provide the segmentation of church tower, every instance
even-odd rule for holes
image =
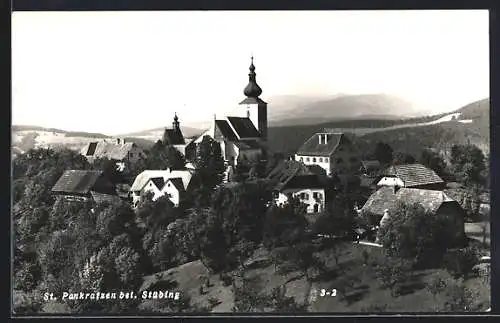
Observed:
[[[245,117],[248,117],[259,131],[261,135],[263,140],[267,141],[267,103],[258,97],[262,94],[262,90],[256,82],[256,78],[255,67],[253,63],[253,57],[251,57],[251,64],[249,68],[250,71],[249,76],[249,81],[248,85],[244,88],[244,95],[247,97],[239,104],[246,108],[246,112]]]

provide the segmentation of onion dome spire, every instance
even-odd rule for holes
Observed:
[[[253,61],[253,55],[251,58],[251,64],[249,68],[250,72],[248,75],[249,75],[249,82],[247,86],[246,86],[244,90],[244,94],[248,97],[254,98],[258,98],[261,94],[262,90],[259,86],[256,81],[256,77],[255,68]]]
[[[179,120],[178,115],[177,117],[176,111],[174,114],[173,129],[177,129],[175,130],[179,129],[179,124],[180,124],[178,120]]]

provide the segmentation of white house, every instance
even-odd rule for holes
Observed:
[[[273,197],[275,203],[279,206],[283,205],[287,203],[290,195],[299,198],[301,202],[307,205],[307,214],[322,212],[325,208],[326,204],[325,191],[325,184],[320,175],[314,174],[302,163],[291,160],[281,161],[279,165],[269,173],[268,178],[274,186]]]
[[[250,67],[249,82],[243,91],[246,97],[231,114],[233,116],[228,116],[218,119],[215,116],[210,128],[194,141],[197,144],[201,142],[204,136],[208,136],[215,140],[220,144],[223,157],[228,165],[234,167],[240,162],[256,160],[261,159],[266,150],[267,132],[267,103],[258,97],[263,92],[256,81],[256,74],[252,56],[252,61]]]
[[[306,165],[317,165],[324,169],[329,177],[332,174],[342,175],[355,174],[359,172],[361,165],[360,154],[352,142],[343,133],[327,132],[313,134],[298,150],[295,156],[295,160],[302,162]]]
[[[164,195],[168,196],[175,206],[178,206],[182,200],[191,182],[194,173],[193,170],[188,169],[184,170],[145,170],[136,177],[130,189],[130,193],[132,197],[133,204],[135,207],[147,191],[153,193],[153,201]]]
[[[403,165],[398,165],[392,166],[380,172],[380,178],[377,183],[378,187],[388,186],[395,187],[415,188],[437,190],[444,190],[446,183],[434,171],[420,164],[405,164]]]

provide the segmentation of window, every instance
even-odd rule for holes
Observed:
[[[313,192],[313,197],[314,199],[318,198],[318,193],[317,192]]]
[[[316,161],[316,158],[314,157],[313,156],[312,160],[315,164]]]
[[[329,162],[329,158],[324,158],[324,160],[327,164]]]
[[[273,198],[275,199],[279,198],[279,192],[275,191],[273,193]]]
[[[310,158],[308,157],[306,157],[306,162],[309,162],[310,160]]]
[[[319,162],[323,162],[323,158],[321,157],[319,157]]]
[[[308,200],[309,198],[309,194],[308,193],[302,193],[301,196],[303,194],[303,198],[301,199]]]

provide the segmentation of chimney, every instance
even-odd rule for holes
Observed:
[[[327,144],[328,140],[328,134],[324,134],[324,144]]]
[[[116,143],[119,144],[120,144],[120,138],[116,138]]]

